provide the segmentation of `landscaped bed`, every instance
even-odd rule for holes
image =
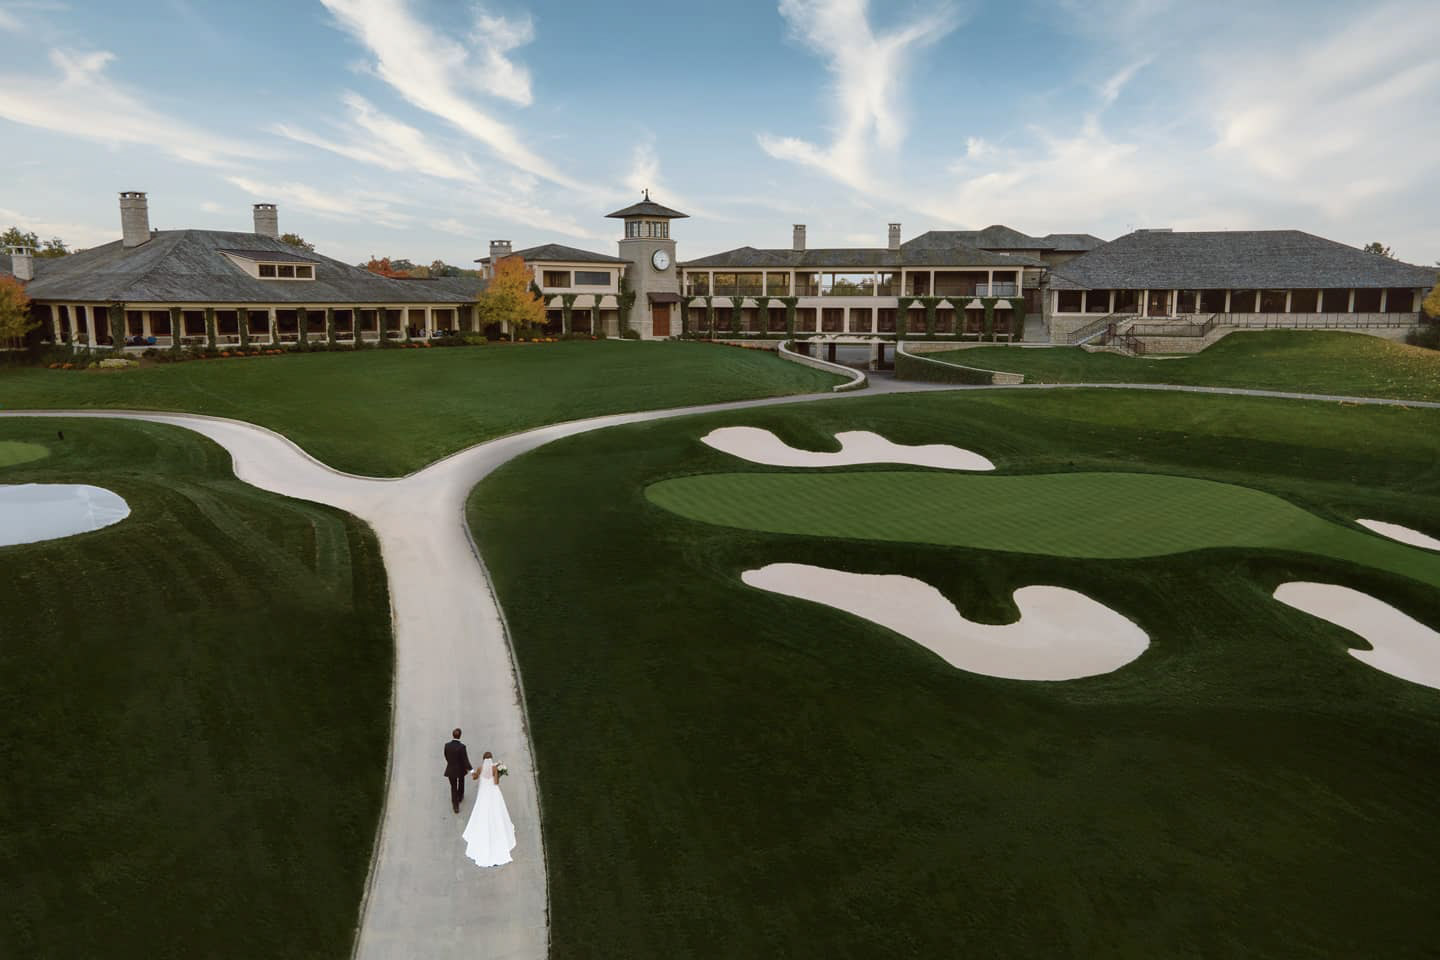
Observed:
[[[8,409],[96,407],[194,412],[246,420],[279,431],[325,463],[348,472],[378,476],[403,475],[466,446],[544,424],[605,414],[828,390],[843,378],[782,360],[770,352],[730,349],[704,343],[586,341],[429,350],[378,350],[189,362],[128,371],[71,371],[40,369],[0,369],[0,405]]]
[[[545,446],[497,471],[472,494],[469,514],[513,632],[537,752],[552,897],[553,955],[683,956],[712,954],[718,937],[733,956],[1423,956],[1440,937],[1432,894],[1440,885],[1440,842],[1430,823],[1440,782],[1440,692],[1399,679],[1350,656],[1355,636],[1271,597],[1282,582],[1333,582],[1362,591],[1430,626],[1440,625],[1440,592],[1408,573],[1259,545],[1216,545],[1197,535],[1161,556],[1049,557],[1037,529],[1023,552],[853,537],[867,516],[914,502],[899,477],[938,476],[968,486],[1037,473],[1084,486],[1087,476],[1157,474],[1237,486],[1414,558],[1426,555],[1362,532],[1353,521],[1366,516],[1433,532],[1440,512],[1440,411],[1104,391],[866,397],[617,428]],[[1133,622],[1150,638],[1143,655],[1097,677],[1049,682],[1000,679],[958,669],[915,642],[834,608],[745,585],[742,575],[780,562],[915,579],[939,589],[973,623],[1013,621],[1015,591],[1038,583],[1077,591]],[[874,478],[865,496],[805,507],[828,537],[745,529],[771,523],[764,489],[736,485],[720,508],[753,515],[734,527],[693,521],[656,506],[645,495],[650,485],[700,475],[835,477],[836,472],[755,464],[708,447],[700,438],[726,425],[772,429],[789,447],[834,452],[839,431],[871,430],[898,444],[952,444],[994,460],[998,476],[848,465],[844,473]],[[1049,489],[999,489],[998,507],[978,485],[927,506],[941,530],[1044,505]],[[1145,539],[1146,505],[1121,497],[1107,514]]]
[[[375,541],[363,524],[334,509],[266,494],[234,479],[227,452],[178,427],[116,421],[0,419],[0,449],[40,448],[48,455],[0,464],[0,484],[89,483],[115,491],[131,509],[124,521],[94,532],[0,549],[0,727],[5,785],[0,791],[1,957],[348,957],[381,804],[388,751],[392,650],[386,581]]]
[[[1440,351],[1397,343],[1362,334],[1330,331],[1258,331],[1232,333],[1195,356],[1160,360],[1102,352],[1090,353],[1078,347],[1031,348],[981,347],[925,355],[933,358],[971,366],[1024,374],[1027,383],[1162,383],[1252,388],[1321,394],[1440,401]]]

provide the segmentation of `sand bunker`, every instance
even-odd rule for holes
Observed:
[[[1309,582],[1290,582],[1280,585],[1273,596],[1281,602],[1357,634],[1373,646],[1373,650],[1349,650],[1352,656],[1376,669],[1396,677],[1440,690],[1440,633],[1415,620],[1391,605],[1363,592],[1338,585]]]
[[[967,621],[949,600],[931,585],[907,576],[858,574],[804,564],[780,563],[745,572],[741,578],[750,586],[824,604],[864,618],[896,632],[930,649],[950,664],[968,672],[1009,679],[1057,681],[1107,674],[1135,660],[1148,647],[1148,637],[1135,623],[1079,592],[1054,586],[1027,586],[1016,591],[1013,599],[1022,616],[1010,625],[988,625]]]
[[[973,452],[947,444],[908,446],[896,444],[871,431],[848,431],[835,434],[842,450],[835,452],[819,452],[800,450],[789,446],[771,431],[752,427],[726,427],[713,430],[702,441],[716,450],[759,464],[790,467],[825,467],[880,463],[891,463],[971,471],[988,471],[996,469],[990,460]]]
[[[1382,536],[1410,545],[1428,549],[1440,551],[1440,540],[1429,536],[1411,528],[1392,523],[1366,519],[1359,519],[1355,521],[1362,526]]]
[[[125,500],[111,491],[94,486],[77,484],[21,484],[17,485],[0,485],[0,546],[31,543],[65,537],[102,528],[123,520],[131,512]]]

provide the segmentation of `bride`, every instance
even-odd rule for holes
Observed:
[[[466,843],[466,855],[481,867],[498,866],[511,862],[511,852],[516,844],[514,827],[499,786],[499,775],[491,752],[485,751],[481,766],[472,777],[480,783],[470,818],[462,835]]]

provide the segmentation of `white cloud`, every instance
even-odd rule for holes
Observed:
[[[12,209],[0,208],[0,219],[6,226],[15,225],[25,232],[35,232],[42,242],[58,236],[73,250],[92,247],[120,238],[119,210],[117,206],[113,225],[108,227],[100,226],[90,223],[51,221],[43,217]]]
[[[812,167],[854,188],[864,190],[872,188],[871,145],[893,152],[905,139],[904,98],[905,68],[917,49],[936,42],[955,29],[959,21],[955,8],[946,5],[922,14],[889,31],[877,33],[870,24],[868,0],[781,0],[779,10],[798,39],[824,59],[832,78],[834,133],[831,143],[823,147],[797,137],[759,134],[760,146],[772,156]]]
[[[222,205],[214,201],[204,201],[200,204],[200,208],[203,212],[210,213],[221,213],[226,210]]]
[[[232,175],[225,178],[231,184],[249,194],[257,202],[274,202],[283,206],[292,205],[328,219],[374,223],[394,228],[411,225],[415,220],[414,216],[396,209],[389,199],[369,193],[350,191],[339,193],[326,192],[301,182],[262,182],[244,176]]]
[[[523,19],[510,20],[502,16],[488,14],[482,10],[477,15],[476,27],[472,34],[472,40],[478,47],[478,68],[472,74],[479,88],[492,95],[527,107],[533,100],[529,70],[513,61],[506,54],[534,40],[534,24],[528,15]]]
[[[32,72],[0,75],[0,116],[15,122],[77,136],[113,147],[120,145],[141,145],[199,165],[222,167],[233,165],[237,159],[258,157],[262,153],[249,143],[217,136],[155,110],[106,76],[106,69],[116,57],[106,50],[84,53],[55,49],[48,56],[59,75],[42,75]]]
[[[478,85],[494,94],[494,83],[473,79],[485,65],[472,59],[463,46],[417,19],[413,10],[398,0],[322,0],[341,26],[369,49],[375,58],[374,69],[378,76],[415,107],[441,118],[488,146],[503,161],[556,183],[578,189],[586,189],[526,146],[515,130],[475,104],[461,90]],[[530,97],[528,74],[516,68],[507,72],[509,100]],[[502,45],[489,48],[502,58],[506,49]],[[519,76],[525,78],[523,91],[517,85]],[[481,60],[491,55],[482,47]],[[515,35],[512,31],[503,42],[510,42]]]

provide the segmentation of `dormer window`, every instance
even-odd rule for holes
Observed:
[[[310,280],[314,279],[313,266],[306,264],[292,264],[258,263],[258,276],[263,279],[297,279]]]

